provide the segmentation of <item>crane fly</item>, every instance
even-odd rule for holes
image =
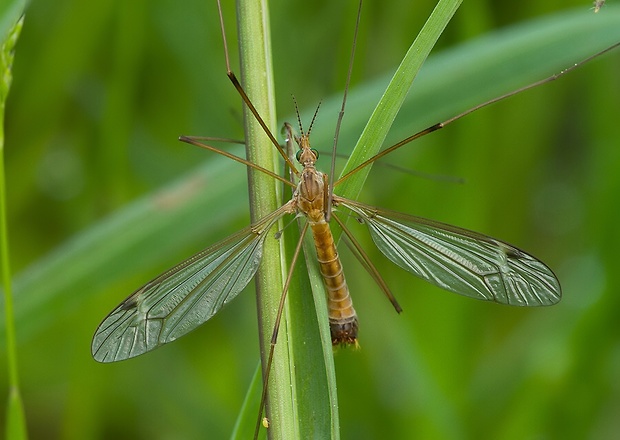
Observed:
[[[549,306],[561,300],[561,289],[557,277],[544,262],[512,245],[479,233],[431,220],[378,208],[340,196],[332,191],[353,174],[380,158],[418,138],[438,130],[480,108],[555,79],[619,45],[614,45],[552,76],[486,102],[404,139],[367,160],[334,182],[316,168],[318,153],[310,146],[310,136],[316,113],[305,132],[297,110],[299,135],[294,135],[290,124],[285,126],[288,137],[297,143],[296,159],[301,171],[296,167],[269,130],[230,68],[221,9],[220,16],[229,78],[297,178],[297,184],[248,161],[203,143],[205,138],[181,136],[180,140],[216,152],[277,179],[293,188],[292,198],[277,209],[249,226],[196,254],[147,283],[121,302],[99,325],[92,340],[92,354],[95,360],[106,363],[133,358],[173,341],[200,326],[240,293],[253,278],[258,269],[266,240],[275,238],[271,232],[275,224],[286,215],[302,216],[306,219],[295,255],[296,259],[305,234],[311,229],[321,274],[328,292],[329,322],[333,345],[356,344],[359,325],[329,221],[334,220],[342,229],[356,254],[398,311],[400,307],[388,287],[339,216],[350,215],[366,226],[375,245],[389,260],[414,275],[442,289],[477,299],[518,306]],[[277,323],[264,377],[268,377],[277,328]],[[259,417],[261,422],[266,389],[264,388]],[[345,91],[350,83],[350,66]],[[355,34],[359,25],[361,2]]]

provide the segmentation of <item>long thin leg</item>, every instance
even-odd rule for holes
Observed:
[[[354,255],[375,281],[390,301],[397,312],[401,313],[402,309],[378,270],[372,262],[357,240],[355,238],[351,232],[339,218],[335,214],[333,217],[340,226],[345,234],[348,240],[345,242],[349,247]]]
[[[263,129],[264,131],[285,161],[290,168],[298,175],[299,173],[274,136],[256,109],[231,69],[228,51],[228,47],[225,33],[225,29],[222,10],[220,0],[217,0],[221,31],[222,35],[225,54],[225,58],[227,73],[228,77],[236,89],[247,106]]]
[[[588,57],[557,73],[548,77],[523,87],[517,89],[477,105],[443,122],[437,123],[403,140],[380,152],[362,163],[336,181],[333,186],[337,186],[356,172],[397,149],[425,135],[443,128],[449,124],[466,116],[482,108],[503,100],[525,91],[553,81],[561,77],[596,58],[620,46],[619,42],[593,55]]]
[[[216,148],[198,141],[198,137],[184,136],[180,136],[179,140],[201,148],[203,148],[221,155],[264,173],[294,188],[297,186],[288,180],[277,174],[254,163],[223,150]]]
[[[359,27],[361,16],[362,4],[362,0],[360,0],[357,15],[353,41],[346,80],[341,108],[338,116],[334,138],[331,157],[331,167],[329,177],[329,187],[327,203],[326,217],[326,221],[330,222],[332,207],[332,194],[334,185],[335,165],[336,152],[340,129],[344,114],[353,65]]]

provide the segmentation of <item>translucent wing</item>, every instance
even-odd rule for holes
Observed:
[[[478,233],[421,218],[393,212],[384,211],[340,197],[335,197],[334,202],[354,212],[368,227],[374,242],[383,254],[405,270],[443,289],[474,298],[519,306],[539,306],[556,304],[561,298],[561,288],[555,275],[546,265],[534,257],[509,244]]]
[[[247,285],[258,269],[267,232],[276,221],[291,210],[290,202],[255,224],[200,252],[159,276],[132,294],[108,315],[99,326],[92,340],[92,355],[98,362],[114,362],[137,356],[179,338],[208,320]]]

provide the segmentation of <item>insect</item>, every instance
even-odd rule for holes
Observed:
[[[317,153],[310,147],[311,122],[306,132],[299,120],[300,136],[294,136],[289,126],[286,131],[298,144],[297,160],[302,167],[293,197],[279,208],[246,228],[186,260],[138,289],[110,313],[99,326],[93,339],[92,355],[99,362],[113,362],[135,357],[181,337],[209,319],[238,294],[252,279],[258,268],[266,240],[273,239],[271,232],[275,224],[284,216],[302,214],[308,219],[301,236],[311,229],[316,247],[321,271],[330,294],[330,325],[333,344],[356,344],[358,328],[357,319],[329,225],[328,217],[346,229],[339,216],[339,212],[346,211],[367,226],[374,242],[384,255],[402,268],[444,289],[475,298],[513,305],[538,306],[555,304],[562,297],[559,281],[546,265],[534,257],[507,243],[470,231],[426,219],[379,209],[339,196],[331,191],[360,169],[400,147],[428,133],[435,131],[481,107],[477,106],[441,124],[437,124],[398,143],[362,164],[330,185],[328,177],[316,169]],[[288,180],[237,157],[232,158],[289,184]],[[249,107],[254,107],[232,73],[230,77]],[[183,141],[211,149],[196,138],[182,137]],[[400,308],[387,288],[381,284],[396,309]],[[292,169],[297,169],[283,151],[282,156]],[[487,105],[523,90],[522,89],[483,104]],[[338,210],[330,215],[331,205]]]

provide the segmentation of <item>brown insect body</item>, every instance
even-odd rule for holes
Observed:
[[[298,161],[304,167],[301,173],[300,181],[293,197],[296,209],[305,215],[311,228],[321,273],[328,292],[328,313],[332,341],[333,345],[350,344],[356,344],[358,325],[357,315],[353,307],[352,301],[331,230],[326,218],[329,188],[327,175],[317,170],[315,164],[319,154],[310,147],[309,134],[303,134],[295,139],[300,147],[297,156]]]

